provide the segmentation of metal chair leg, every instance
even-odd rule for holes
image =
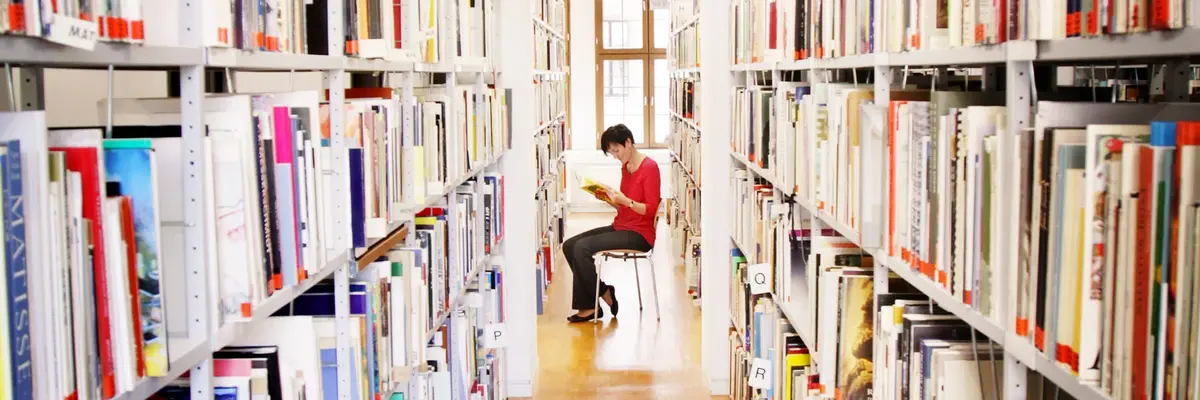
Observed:
[[[604,262],[596,263],[595,292],[594,302],[595,300],[594,313],[599,312],[600,306],[600,297],[599,293],[600,281],[601,281],[600,276],[602,268]],[[600,319],[598,318],[593,318],[592,321],[594,323],[599,323]],[[607,257],[604,258],[607,260]]]
[[[660,300],[658,296],[655,269],[655,265],[653,261],[653,257],[652,255],[647,258],[650,264],[652,281],[652,290],[655,306],[656,320],[661,321],[661,315],[659,307]]]
[[[637,288],[639,303],[639,311],[643,310],[642,293],[640,286],[640,273],[638,265],[638,258],[632,258],[634,264],[635,270],[635,280],[637,284]]]

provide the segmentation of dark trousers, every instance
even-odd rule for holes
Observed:
[[[611,225],[596,228],[577,235],[566,240],[563,247],[564,254],[573,273],[573,285],[572,308],[576,310],[585,310],[595,308],[597,300],[593,297],[596,293],[597,269],[593,255],[601,251],[623,249],[649,251],[652,247],[641,234],[631,231],[617,231]],[[600,296],[606,295],[607,285],[600,281]]]

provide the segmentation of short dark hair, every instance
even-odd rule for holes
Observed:
[[[625,145],[627,141],[631,144],[635,143],[631,130],[623,124],[617,124],[606,129],[602,134],[600,140],[600,146],[602,151],[606,154],[610,145],[615,144]]]

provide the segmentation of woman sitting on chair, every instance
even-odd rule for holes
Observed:
[[[573,285],[572,308],[578,312],[568,318],[568,322],[582,322],[604,317],[603,311],[596,307],[598,303],[594,298],[598,275],[593,255],[600,252],[619,249],[645,251],[652,250],[655,240],[655,218],[660,200],[660,174],[658,165],[635,147],[631,131],[623,123],[605,129],[600,139],[601,150],[622,162],[623,166],[619,191],[608,188],[603,189],[610,205],[618,210],[612,224],[587,231],[566,240],[563,247],[564,254],[573,272]],[[614,286],[599,282],[599,295],[608,305],[612,315],[616,315],[619,309]]]

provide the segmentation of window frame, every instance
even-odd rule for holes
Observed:
[[[655,142],[655,111],[655,77],[654,64],[655,60],[666,60],[667,48],[654,48],[654,11],[651,7],[650,0],[641,0],[642,6],[642,42],[640,48],[608,49],[604,47],[604,26],[603,13],[605,1],[623,1],[621,0],[595,0],[595,53],[596,64],[595,68],[596,106],[596,145],[599,150],[600,134],[607,128],[604,124],[604,65],[605,61],[639,60],[643,62],[642,78],[643,86],[643,130],[641,139],[637,141],[636,146],[643,149],[660,149],[669,147],[666,142]]]

